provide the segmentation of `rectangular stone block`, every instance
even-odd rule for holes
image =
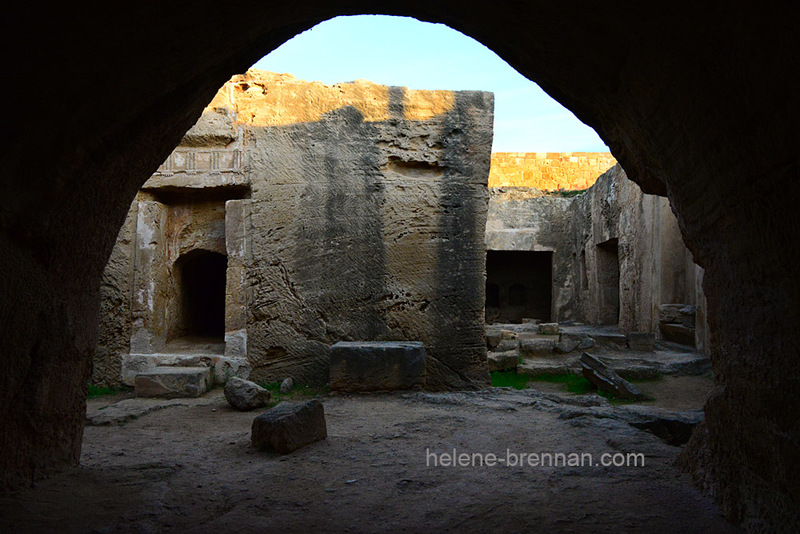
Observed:
[[[559,327],[558,323],[542,323],[538,325],[538,330],[540,334],[554,335],[559,333]]]
[[[317,441],[327,438],[327,429],[323,405],[319,400],[314,399],[301,404],[283,402],[254,419],[251,430],[251,441],[253,446],[261,450],[286,454]]]
[[[689,346],[695,346],[695,329],[678,324],[661,324],[660,328],[663,334],[665,340]]]
[[[490,372],[516,369],[519,361],[519,354],[517,350],[509,350],[511,351],[499,352],[490,352],[487,354],[488,364],[488,368]]]
[[[139,373],[134,380],[134,392],[137,397],[179,398],[188,397],[198,397],[204,394],[212,386],[213,382],[210,367],[156,367],[155,368]]]
[[[336,391],[387,391],[423,387],[426,371],[426,352],[422,342],[391,342],[340,342],[333,345],[330,350],[330,389]]]
[[[556,341],[551,338],[521,338],[519,342],[519,351],[521,356],[526,357],[549,357],[553,356]]]
[[[630,332],[626,336],[628,348],[634,351],[652,352],[655,347],[655,337],[653,333],[637,332]]]

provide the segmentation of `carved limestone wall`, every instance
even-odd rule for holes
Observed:
[[[112,383],[122,358],[122,379],[129,383],[140,368],[171,362],[174,343],[187,333],[186,283],[182,265],[189,254],[220,254],[227,259],[223,352],[208,362],[234,373],[247,366],[252,379],[270,381],[293,375],[295,381],[325,383],[329,345],[344,340],[423,340],[428,354],[427,388],[476,387],[488,383],[483,337],[484,237],[492,128],[493,96],[487,92],[414,91],[362,81],[330,86],[266,72],[251,71],[231,79],[217,94],[196,125],[142,189],[132,207],[135,216],[135,239],[119,239],[106,274],[104,302],[114,295],[129,307],[130,321],[105,313],[101,322],[104,343],[95,362],[95,375],[102,383]],[[131,284],[130,304],[117,286]],[[128,329],[129,344],[118,343]]]

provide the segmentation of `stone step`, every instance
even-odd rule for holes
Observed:
[[[199,397],[208,391],[214,383],[210,367],[170,367],[162,366],[138,373],[134,381],[134,392],[136,397],[179,398],[186,398]]]
[[[695,346],[695,328],[677,324],[661,323],[660,326],[664,339],[676,343],[692,347]]]
[[[232,376],[247,379],[252,368],[246,359],[227,357],[221,354],[160,353],[144,354],[132,353],[123,355],[122,362],[121,377],[124,384],[134,386],[135,378],[139,375],[163,367],[175,367],[182,368],[203,367],[212,368],[214,383],[223,384]]]

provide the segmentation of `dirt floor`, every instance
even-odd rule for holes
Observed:
[[[259,452],[250,446],[250,425],[259,411],[244,413],[230,409],[218,389],[197,400],[151,401],[149,412],[125,423],[86,427],[81,466],[0,499],[0,532],[314,532],[492,532],[734,532],[711,500],[703,496],[674,465],[681,449],[625,422],[631,407],[613,406],[595,396],[570,397],[538,392],[494,388],[474,393],[417,393],[353,396],[323,395],[329,438],[285,456]],[[593,461],[585,466],[433,466],[431,453],[441,455],[454,449],[459,453],[492,453],[505,460],[511,453],[592,453]],[[599,467],[602,453],[644,453],[645,466]],[[120,398],[108,397],[90,401],[89,414],[111,416]],[[129,410],[141,400],[129,399]]]

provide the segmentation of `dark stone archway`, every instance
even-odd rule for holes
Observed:
[[[337,14],[383,12],[443,22],[482,41],[597,130],[630,175],[646,192],[668,194],[689,247],[706,271],[704,279],[718,388],[706,407],[707,422],[690,444],[685,464],[719,497],[728,516],[751,525],[796,531],[800,504],[800,427],[800,351],[795,335],[800,329],[800,248],[795,233],[800,224],[798,162],[798,6],[707,2],[531,2],[430,0],[224,3],[199,0],[193,3],[116,3],[79,12],[71,5],[17,4],[4,13],[2,29],[5,81],[3,152],[4,171],[0,185],[0,407],[3,486],[13,486],[78,461],[85,395],[96,331],[98,282],[132,195],[173,148],[223,82],[296,33]]]

